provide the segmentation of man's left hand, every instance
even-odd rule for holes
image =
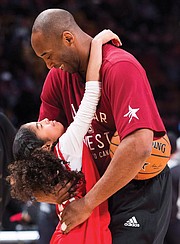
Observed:
[[[82,223],[89,218],[93,210],[94,209],[90,209],[85,203],[85,199],[84,198],[80,198],[82,199],[75,200],[69,204],[68,205],[63,211],[61,217],[61,222],[63,225],[63,233],[66,234],[72,230],[74,228]]]

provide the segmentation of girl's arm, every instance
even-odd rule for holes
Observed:
[[[64,156],[68,155],[73,156],[75,155],[81,157],[82,153],[82,146],[83,140],[89,128],[95,113],[98,102],[100,97],[101,89],[101,82],[99,82],[100,78],[100,70],[102,62],[102,45],[113,39],[115,39],[120,45],[120,41],[118,37],[112,31],[108,30],[104,30],[97,35],[95,37],[92,41],[89,61],[86,78],[87,82],[86,83],[85,92],[77,113],[73,121],[68,128],[64,134],[59,139],[61,150]],[[70,157],[65,159],[71,162]]]
[[[86,78],[87,83],[89,81],[95,80],[93,81],[99,81],[100,79],[100,70],[102,62],[102,47],[103,45],[111,40],[112,40],[112,42],[115,46],[119,46],[122,45],[122,44],[118,36],[110,30],[108,29],[106,29],[102,31],[93,38],[91,44],[90,56],[88,65],[87,69]]]

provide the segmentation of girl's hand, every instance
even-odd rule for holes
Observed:
[[[100,70],[102,62],[102,48],[103,44],[108,43],[106,42],[112,41],[113,44],[118,47],[122,45],[122,44],[118,36],[110,30],[109,29],[105,29],[98,34],[92,39],[91,46],[89,62],[88,64],[86,76],[86,81],[94,81],[92,80],[100,81]]]
[[[121,46],[122,46],[121,40],[120,39],[115,33],[108,29],[106,29],[102,31],[95,36],[92,41],[95,42],[97,42],[103,45],[104,44],[110,41],[112,41],[113,44],[118,47]]]

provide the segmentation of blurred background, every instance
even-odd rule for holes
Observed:
[[[17,127],[23,123],[37,118],[40,101],[39,96],[47,71],[43,61],[36,57],[30,45],[30,40],[31,28],[34,20],[41,11],[47,8],[52,8],[57,7],[69,10],[74,16],[79,25],[89,34],[93,36],[105,28],[109,28],[119,35],[123,43],[123,48],[135,55],[147,71],[148,77],[152,87],[159,110],[167,129],[179,133],[180,121],[180,1],[176,0],[73,0],[0,0],[0,95],[0,110],[4,112]]]
[[[173,133],[178,137],[180,136],[180,1],[176,0],[50,0],[0,0],[0,102],[0,112],[3,112],[9,118],[13,125],[17,128],[22,124],[33,120],[37,120],[40,103],[40,92],[48,70],[42,60],[35,56],[30,44],[31,27],[35,19],[40,12],[48,8],[62,8],[66,9],[72,13],[80,27],[90,35],[94,36],[103,29],[108,28],[118,34],[122,41],[124,49],[132,53],[141,63],[146,71],[162,118],[167,130]],[[38,224],[30,210],[31,221],[29,222],[36,228]],[[6,223],[4,229],[16,229],[17,226],[9,227]],[[28,206],[21,206],[22,210],[33,209]],[[45,209],[45,212],[50,210]],[[19,222],[15,221],[16,225]]]

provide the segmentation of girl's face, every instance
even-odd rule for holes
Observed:
[[[31,122],[24,125],[25,127],[30,129],[35,133],[38,138],[46,142],[52,143],[56,141],[64,132],[64,127],[61,123],[54,120],[55,121],[50,121],[50,120],[46,118],[38,122]]]

